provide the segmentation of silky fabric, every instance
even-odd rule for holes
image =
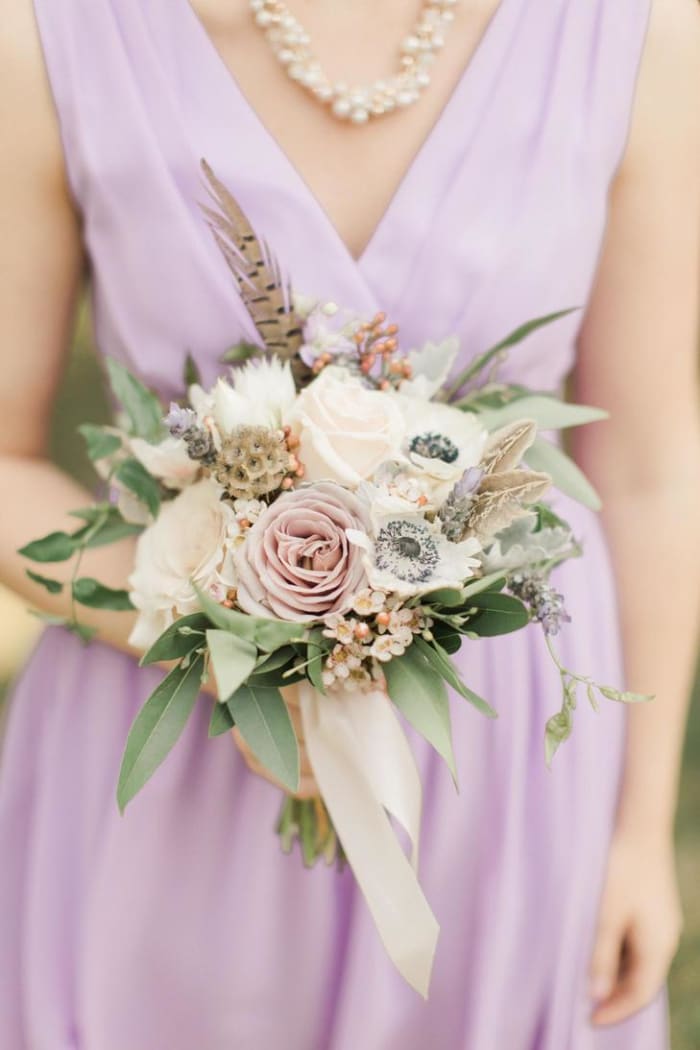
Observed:
[[[207,740],[210,703],[203,697],[175,750],[121,817],[114,798],[120,760],[129,725],[160,674],[95,641],[86,647],[60,629],[47,629],[13,690],[0,770],[0,1041],[1,1050],[534,1050],[663,1050],[668,1045],[665,994],[624,1024],[605,1030],[591,1027],[587,972],[623,760],[625,710],[609,702],[596,715],[581,697],[573,735],[546,771],[543,752],[543,724],[561,706],[560,681],[536,625],[510,637],[465,643],[457,659],[466,682],[498,708],[498,721],[487,720],[455,694],[451,700],[459,794],[439,756],[408,727],[424,787],[420,879],[441,928],[428,1002],[407,987],[388,959],[350,870],[304,869],[299,857],[282,854],[274,829],[281,793],[248,769],[229,736]],[[34,0],[45,60],[60,124],[70,190],[81,214],[99,351],[121,361],[167,397],[181,394],[184,357],[191,352],[208,383],[220,372],[219,357],[234,341],[254,334],[230,274],[203,218],[200,158],[206,158],[268,241],[296,289],[370,315],[381,308],[399,325],[404,348],[458,334],[463,364],[529,318],[567,307],[582,308],[513,349],[503,375],[536,389],[557,390],[575,361],[576,340],[600,256],[612,183],[627,141],[650,0],[503,0],[452,95],[415,157],[362,255],[354,260],[313,193],[253,110],[186,0]],[[565,664],[611,684],[624,684],[614,583],[605,538],[595,514],[559,496],[555,503],[572,523],[586,554],[555,572],[573,619],[556,641]]]

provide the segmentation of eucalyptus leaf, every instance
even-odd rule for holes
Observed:
[[[326,689],[322,676],[324,658],[329,648],[326,643],[330,640],[325,638],[321,628],[315,628],[309,633],[307,665],[305,669],[309,679],[317,691],[325,695]]]
[[[451,588],[445,587],[420,596],[419,603],[422,606],[431,606],[436,605],[448,607],[454,607],[461,606],[464,602],[464,590],[460,588]]]
[[[161,661],[168,661],[182,658],[195,649],[204,645],[205,641],[205,631],[209,624],[208,618],[199,613],[194,613],[180,618],[167,628],[140,659],[141,666],[149,665]]]
[[[469,606],[479,611],[469,619],[469,630],[482,637],[496,636],[522,629],[530,622],[530,615],[525,605],[518,599],[510,595],[490,592],[483,592],[469,598]]]
[[[219,702],[225,702],[247,680],[255,667],[258,655],[257,648],[254,643],[238,637],[226,630],[210,629],[205,633],[212,665],[217,684]]]
[[[31,560],[41,563],[47,563],[62,562],[70,559],[75,554],[77,547],[74,537],[65,532],[56,531],[30,543],[19,549],[18,553]]]
[[[296,791],[299,783],[299,756],[297,740],[288,710],[278,688],[252,686],[248,684],[240,687],[227,701],[230,712],[243,739],[259,761],[290,791]]]
[[[215,601],[212,597],[198,587],[191,581],[198,598],[202,611],[215,626],[220,629],[230,631],[238,637],[254,642],[255,630],[255,619],[236,610],[228,608]]]
[[[305,636],[308,626],[304,623],[292,623],[270,619],[260,618],[252,618],[254,626],[254,639],[259,648],[264,651],[272,652],[289,643],[300,640]]]
[[[180,736],[192,711],[199,692],[203,667],[203,656],[197,656],[187,668],[175,667],[156,688],[143,706],[131,728],[122,762],[117,793],[119,807],[122,813],[128,803],[146,783],[161,764]]]
[[[119,362],[112,358],[106,358],[106,364],[112,391],[122,406],[130,422],[133,434],[150,442],[156,442],[165,436],[164,426],[162,421],[163,411],[159,399],[149,390]]]
[[[511,347],[521,342],[534,331],[551,323],[581,307],[575,307],[559,311],[533,319],[520,326],[513,331],[504,339],[478,356],[450,382],[446,388],[443,396],[448,400],[457,395],[463,386],[485,368],[502,351]]]
[[[567,403],[552,396],[542,395],[532,395],[517,399],[499,408],[482,410],[479,414],[479,420],[489,430],[494,430],[523,418],[532,419],[540,430],[560,429],[577,426],[608,418],[609,413],[601,409],[591,406]]]
[[[26,574],[29,578],[46,589],[51,594],[58,594],[62,592],[64,584],[60,581],[42,576],[32,571],[27,569]]]
[[[121,463],[115,472],[115,478],[148,507],[151,514],[156,517],[160,507],[160,488],[159,484],[136,458],[128,458]]]
[[[413,643],[436,671],[457,693],[469,702],[484,715],[493,719],[498,717],[497,712],[482,698],[472,690],[464,683],[446,651],[435,641],[429,643],[420,637],[416,637]]]
[[[127,590],[118,590],[107,587],[90,577],[83,577],[75,580],[72,585],[72,594],[75,601],[87,607],[117,611],[126,611],[134,609]]]
[[[525,454],[526,463],[532,469],[545,472],[550,475],[555,486],[563,492],[593,510],[600,510],[601,502],[594,488],[577,465],[563,450],[538,436]]]
[[[210,739],[221,735],[231,730],[235,724],[227,704],[215,702],[213,708],[208,730],[208,735]]]
[[[412,644],[400,658],[389,660],[383,667],[389,696],[407,719],[444,759],[457,786],[457,774],[453,747],[449,703],[444,681],[416,647]]]

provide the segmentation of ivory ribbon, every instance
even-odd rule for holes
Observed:
[[[427,998],[439,927],[417,879],[422,790],[416,762],[388,697],[380,690],[339,691],[328,696],[320,695],[307,681],[298,685],[303,730],[309,759],[320,791],[387,952],[401,974],[416,991]],[[402,824],[411,839],[411,860],[404,853],[383,806]]]

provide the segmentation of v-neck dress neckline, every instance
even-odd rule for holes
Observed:
[[[216,69],[220,88],[219,97],[231,114],[231,129],[234,136],[238,117],[244,113],[248,116],[247,126],[254,138],[250,148],[260,147],[260,156],[276,163],[280,176],[310,213],[314,213],[325,230],[326,240],[357,274],[369,277],[380,262],[382,267],[388,250],[395,243],[402,224],[403,205],[422,197],[427,212],[439,201],[439,186],[431,185],[436,169],[449,169],[455,152],[460,150],[459,124],[468,124],[469,111],[477,106],[483,90],[486,72],[499,66],[494,54],[509,26],[514,24],[515,10],[523,0],[501,0],[489,19],[472,53],[447,99],[399,180],[369,238],[358,256],[354,255],[340,233],[335,223],[304,175],[252,105],[232,69],[224,59],[190,0],[175,0],[186,27],[191,33],[192,46],[201,54],[193,59],[196,64],[207,63]],[[440,165],[433,164],[435,154],[443,160]]]

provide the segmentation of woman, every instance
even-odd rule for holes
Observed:
[[[34,0],[3,0],[0,206],[2,218],[0,433],[0,578],[37,608],[60,615],[66,606],[28,581],[15,550],[30,538],[63,527],[87,495],[44,458],[46,422],[83,277],[89,271],[100,351],[125,361],[166,396],[179,393],[182,360],[189,349],[210,381],[224,349],[246,332],[245,314],[201,215],[200,157],[205,156],[271,244],[297,289],[370,313],[381,306],[399,323],[406,346],[456,331],[465,360],[528,318],[574,304],[586,308],[534,336],[511,356],[507,374],[538,389],[555,389],[574,364],[577,397],[610,409],[611,419],[577,434],[575,455],[603,496],[605,537],[594,515],[560,497],[587,553],[558,574],[574,622],[559,640],[566,663],[606,681],[627,685],[659,696],[648,708],[577,712],[575,732],[549,775],[543,769],[541,728],[559,704],[559,683],[534,629],[470,649],[465,675],[502,713],[494,725],[453,703],[460,795],[425,742],[412,737],[425,788],[422,881],[442,928],[429,999],[424,1003],[393,971],[351,876],[283,856],[272,830],[280,796],[226,737],[207,742],[204,710],[123,820],[113,800],[120,755],[129,723],[160,672],[139,669],[128,649],[129,615],[94,613],[101,640],[86,647],[57,626],[47,630],[15,689],[4,748],[0,785],[1,1046],[6,1050],[278,1050],[425,1050],[660,1050],[667,1045],[663,984],[681,927],[671,840],[676,786],[697,615],[699,445],[694,370],[700,132],[687,101],[698,96],[700,29],[693,0],[486,0],[447,4],[444,48],[433,39],[432,81],[391,113],[362,115],[357,98],[331,107],[289,78],[244,0]],[[288,0],[325,69],[355,84],[395,69],[397,45],[414,26],[419,3]],[[117,587],[125,585],[134,551],[126,540],[119,549],[91,552],[82,569]]]

